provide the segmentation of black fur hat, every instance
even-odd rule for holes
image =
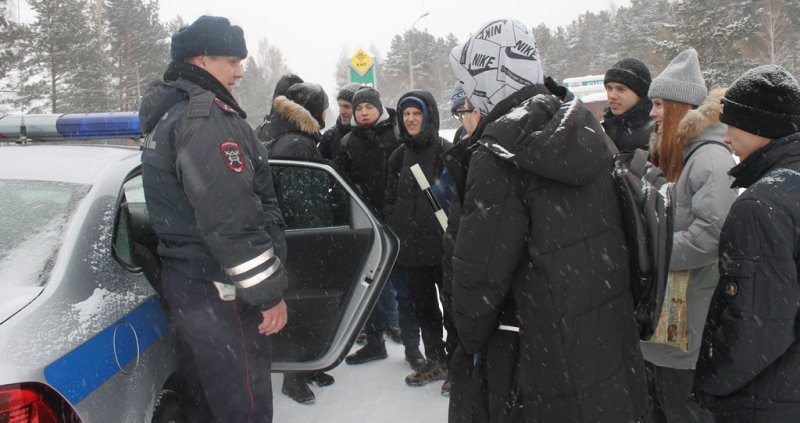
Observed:
[[[633,58],[626,58],[614,64],[606,73],[604,79],[604,85],[610,82],[616,82],[625,85],[637,94],[641,98],[647,98],[651,80],[651,75],[647,66],[642,62]]]
[[[756,135],[774,139],[800,132],[800,86],[795,78],[782,67],[775,65],[765,65],[747,71],[734,81],[721,100],[722,106],[720,117],[721,122]]]
[[[172,35],[171,48],[171,57],[173,61],[180,61],[193,57],[202,55],[221,56],[233,56],[246,58],[248,53],[242,30],[239,26],[232,26],[227,18],[212,16],[201,16],[189,26],[182,28]]]
[[[321,128],[325,128],[324,113],[328,106],[328,98],[323,88],[320,84],[307,82],[293,84],[286,92],[286,97],[309,111],[312,116],[317,120]]]

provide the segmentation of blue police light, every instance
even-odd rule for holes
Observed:
[[[18,116],[10,115],[0,117],[0,139],[15,140],[26,138],[31,141],[61,140],[72,139],[85,139],[135,138],[140,136],[138,112],[115,112],[109,113],[31,115]]]
[[[138,112],[119,112],[116,113],[65,114],[56,121],[57,132],[67,138],[78,138],[82,139],[91,138],[120,138],[135,137],[140,135],[139,120]],[[29,129],[28,138],[34,138],[35,136],[31,134]]]

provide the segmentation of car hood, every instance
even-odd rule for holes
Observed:
[[[31,303],[44,289],[43,287],[0,287],[0,298],[4,298],[0,305],[0,324],[4,323],[8,319]]]

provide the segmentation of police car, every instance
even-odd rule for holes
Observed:
[[[142,187],[137,114],[133,113],[0,116],[0,343],[0,422],[104,422],[179,421],[181,374],[178,370],[177,342],[167,312],[158,298],[160,266],[156,250],[158,240],[150,226]],[[326,164],[276,160],[271,162],[287,225],[289,290],[284,294],[289,310],[289,325],[273,338],[273,371],[296,371],[332,369],[345,357],[384,285],[398,252],[397,238],[379,222],[337,173]]]

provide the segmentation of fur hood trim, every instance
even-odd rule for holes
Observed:
[[[284,96],[277,96],[273,102],[273,107],[274,111],[282,116],[300,131],[310,135],[319,135],[320,129],[320,125],[307,109]]]
[[[726,91],[726,88],[717,88],[712,90],[703,102],[698,108],[691,110],[684,116],[679,125],[677,131],[677,137],[686,145],[712,127],[720,123],[721,100]]]

